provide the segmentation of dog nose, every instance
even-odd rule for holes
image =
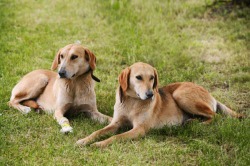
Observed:
[[[147,99],[148,98],[152,98],[153,96],[153,91],[149,90],[151,91],[146,92]]]
[[[61,79],[62,78],[66,78],[66,71],[64,70],[60,70],[58,73]]]

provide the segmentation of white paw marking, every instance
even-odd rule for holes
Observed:
[[[61,127],[63,128],[59,131],[62,133],[70,133],[68,132],[72,133],[73,132],[73,128],[71,126],[67,126],[65,127]]]
[[[31,108],[29,107],[24,107],[23,111],[21,111],[25,114],[28,114],[31,110]]]

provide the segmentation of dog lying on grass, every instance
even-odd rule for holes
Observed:
[[[121,127],[128,124],[132,125],[132,129],[126,132],[111,137],[103,141],[94,143],[93,146],[104,147],[116,140],[131,139],[141,136],[143,136],[152,128],[160,128],[166,125],[169,126],[180,125],[191,119],[194,114],[205,118],[204,123],[209,123],[218,110],[225,114],[232,117],[240,118],[241,116],[224,105],[211,96],[208,91],[202,87],[190,82],[181,82],[173,83],[158,89],[158,75],[156,70],[148,64],[139,62],[123,70],[119,77],[119,86],[116,92],[116,102],[114,106],[114,113],[112,121],[109,125],[100,130],[94,132],[85,138],[77,141],[77,145],[86,145],[92,143],[97,138],[106,134],[116,132]]]
[[[94,80],[99,82],[100,80],[93,75],[96,65],[96,57],[91,51],[78,44],[70,44],[59,50],[54,59],[51,69],[54,70],[58,68],[58,74],[55,72],[47,70],[36,70],[31,72],[24,76],[18,84],[13,88],[10,100],[9,105],[17,109],[23,113],[27,113],[31,111],[31,108],[37,109],[41,109],[50,113],[54,113],[54,117],[61,126],[62,127],[61,132],[65,133],[68,132],[72,132],[72,128],[70,125],[68,119],[64,115],[68,110],[75,111],[84,111],[89,114],[91,118],[100,122],[111,121],[111,117],[104,115],[97,110],[96,101],[96,97],[94,89]]]

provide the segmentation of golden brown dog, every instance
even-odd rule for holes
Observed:
[[[93,145],[101,147],[105,147],[106,146],[115,140],[130,139],[145,135],[147,131],[152,128],[159,128],[165,126],[179,125],[190,119],[194,114],[206,118],[206,123],[210,122],[214,115],[219,110],[228,115],[234,117],[239,117],[238,114],[216,100],[202,87],[190,82],[182,82],[170,84],[159,89],[158,88],[158,78],[157,71],[151,66],[147,64],[139,62],[123,70],[119,77],[119,83],[120,85],[116,93],[116,102],[114,108],[114,113],[112,121],[109,125],[104,128],[93,133],[87,137],[76,142],[79,145],[85,145],[91,143],[97,138],[108,133],[117,131],[122,126],[128,123],[132,125],[132,129],[124,133],[113,136],[101,142],[97,142]]]
[[[10,100],[9,105],[24,113],[30,112],[32,108],[37,109],[41,109],[48,112],[53,113],[55,118],[62,128],[60,132],[71,132],[72,128],[69,124],[68,119],[64,115],[68,110],[79,111],[84,111],[88,113],[92,119],[98,120],[100,122],[111,121],[111,118],[98,112],[96,104],[96,97],[94,89],[94,80],[99,81],[93,74],[96,66],[96,57],[92,52],[78,44],[70,44],[59,50],[54,59],[51,69],[54,70],[58,68],[58,74],[55,72],[47,70],[36,70],[31,72],[24,76],[18,84],[13,88]]]

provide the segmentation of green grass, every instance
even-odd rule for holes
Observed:
[[[105,149],[99,149],[87,146],[79,148],[74,145],[77,140],[104,126],[82,116],[69,118],[74,129],[74,133],[67,135],[59,134],[59,126],[54,120],[51,115],[32,113],[25,115],[7,106],[12,88],[23,75],[35,69],[43,68],[49,69],[55,54],[59,48],[78,40],[93,51],[97,57],[97,69],[94,74],[101,79],[101,83],[96,83],[97,100],[99,111],[112,116],[115,99],[115,90],[118,85],[117,78],[121,70],[135,62],[140,61],[147,62],[157,68],[161,86],[176,81],[193,81],[205,87],[219,100],[238,112],[250,115],[250,53],[250,15],[249,8],[232,8],[229,13],[222,7],[220,12],[208,7],[213,1],[192,0],[188,1],[180,0],[157,0],[153,1],[135,0],[110,0],[102,1],[94,0],[54,1],[2,0],[0,4],[0,122],[0,165],[173,165],[250,165],[250,122],[249,118],[242,121],[228,118],[218,115],[210,125],[203,125],[197,122],[183,126],[153,130],[143,138],[113,144]]]

